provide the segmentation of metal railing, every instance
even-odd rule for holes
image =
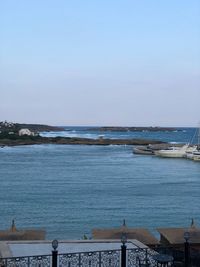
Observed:
[[[52,266],[52,255],[41,255],[39,256],[34,256],[18,257],[4,258],[0,258],[0,267],[48,267]]]
[[[173,266],[196,267],[200,267],[200,252],[191,246],[187,249],[183,246],[182,248],[176,249],[172,247],[162,247],[164,246],[155,247],[155,251],[149,248],[127,248],[126,244],[122,243],[121,249],[98,251],[81,252],[67,253],[61,253],[57,250],[58,244],[54,242],[53,250],[51,254],[47,255],[28,256],[18,257],[0,258],[0,267],[140,267],[140,263],[145,264],[149,267],[157,266],[157,262],[154,260],[158,257],[154,255],[162,254],[171,255],[174,261]],[[172,265],[172,263],[169,263],[168,266]]]
[[[93,251],[87,252],[68,253],[64,254],[59,254],[57,250],[53,250],[51,255],[30,256],[24,257],[2,258],[0,260],[0,267],[87,267],[139,267],[137,260],[139,258],[143,261],[148,261],[150,267],[155,266],[155,262],[152,257],[156,252],[148,248],[146,249],[136,248],[138,249],[127,249],[123,250],[123,246],[118,250]],[[122,260],[125,259],[125,261]]]

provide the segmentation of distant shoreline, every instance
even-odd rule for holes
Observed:
[[[166,132],[179,131],[179,129],[178,128],[166,127],[151,127],[153,126],[147,127],[130,127],[112,126],[106,126],[104,127],[94,127],[88,128],[85,130],[95,131],[108,132],[106,131],[117,132],[142,132],[146,131],[151,132]]]
[[[91,130],[89,131],[109,132],[107,131],[114,132],[142,132],[146,131],[151,132],[165,132],[180,131],[180,127],[157,127],[150,126],[146,127],[142,126],[81,126],[82,129],[86,131]],[[5,121],[6,122],[0,122],[0,131],[7,131],[7,130],[16,132],[20,129],[26,128],[33,132],[36,132],[65,131],[67,128],[72,126],[53,126],[41,124],[37,124],[17,123],[9,123]],[[76,127],[80,127],[78,126],[73,126]]]
[[[124,139],[118,138],[114,139],[104,138],[101,134],[104,132],[165,132],[180,131],[180,128],[164,127],[126,127],[118,126],[88,127],[86,126],[81,130],[86,131],[99,132],[99,138],[97,139],[90,138],[72,137],[60,137],[62,136],[52,137],[40,136],[39,133],[42,132],[51,132],[68,131],[67,126],[63,127],[56,126],[52,126],[40,124],[28,124],[12,123],[6,122],[0,122],[0,147],[9,146],[34,145],[46,144],[79,145],[99,145],[103,146],[110,145],[139,145],[160,144],[167,143],[162,141],[158,140],[142,138],[134,138],[130,139],[128,138]],[[26,134],[20,135],[20,130],[30,131]]]

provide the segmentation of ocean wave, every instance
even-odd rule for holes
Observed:
[[[100,137],[96,134],[91,133],[87,133],[83,132],[85,133],[78,132],[74,130],[72,131],[67,131],[51,132],[40,132],[40,135],[43,137],[63,137],[80,138],[84,138],[97,139]]]

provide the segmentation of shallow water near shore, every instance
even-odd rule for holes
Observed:
[[[189,226],[192,217],[200,224],[200,217],[199,213],[200,205],[199,197],[200,191],[200,164],[186,159],[166,159],[153,156],[133,155],[131,146],[95,146],[73,145],[34,145],[36,146],[6,147],[0,150],[0,229],[8,229],[14,217],[18,228],[45,228],[47,232],[47,239],[69,239],[82,238],[84,234],[91,237],[91,229],[100,228],[119,227],[124,219],[129,227],[146,227],[155,233],[155,228],[173,226]]]

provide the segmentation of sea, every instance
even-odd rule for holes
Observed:
[[[127,227],[141,228],[148,228],[153,234],[158,235],[157,228],[162,227],[189,227],[193,217],[196,224],[200,224],[200,162],[184,159],[177,159],[161,158],[150,155],[133,155],[133,146],[57,145],[39,145],[8,147],[0,148],[0,229],[5,230],[10,228],[13,218],[18,229],[46,229],[46,239],[81,239],[85,236],[92,238],[92,228],[111,228],[120,227],[125,218]],[[193,128],[178,128],[174,131],[154,132],[147,131],[139,132],[106,132],[96,131],[89,127],[65,127],[65,131],[59,132],[41,132],[41,136],[66,136],[70,137],[105,138],[139,138],[152,139],[175,143],[197,142],[194,137],[197,129]]]

